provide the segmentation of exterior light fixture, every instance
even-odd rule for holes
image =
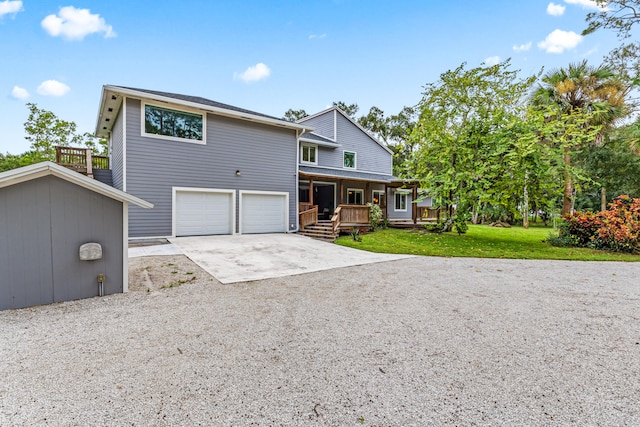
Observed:
[[[240,170],[236,170],[235,174],[237,175],[235,176],[241,176],[241,172]]]

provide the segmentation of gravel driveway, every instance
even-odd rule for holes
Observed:
[[[0,425],[229,425],[390,426],[461,425],[637,425],[640,415],[640,264],[460,259],[418,257],[409,259],[224,286],[210,278],[201,278],[177,287],[119,295],[0,313]]]

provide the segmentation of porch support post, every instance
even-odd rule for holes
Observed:
[[[344,203],[343,196],[344,198],[344,183],[342,179],[340,180],[339,181],[339,188],[340,194],[338,199],[339,201],[339,205]]]
[[[414,184],[413,186],[412,205],[412,213],[414,225],[417,223],[417,213],[418,209],[416,201],[418,196],[417,185],[418,184]]]
[[[365,185],[365,192],[364,203],[365,205],[370,202],[372,202],[371,198],[369,182],[367,181]]]
[[[384,192],[384,212],[385,218],[389,219],[388,212],[388,204],[389,206],[388,199],[389,199],[388,194],[389,187],[385,183]]]
[[[309,180],[309,201],[310,205],[314,206],[314,197],[313,184],[313,180],[311,177]]]

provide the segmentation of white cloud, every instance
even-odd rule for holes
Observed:
[[[539,42],[537,45],[539,48],[544,50],[548,53],[562,53],[566,50],[572,49],[582,42],[583,38],[582,36],[572,31],[565,31],[556,29],[547,36],[544,41]]]
[[[563,0],[565,1],[565,3],[577,5],[581,6],[585,9],[604,10],[608,10],[607,4],[599,5],[596,1],[592,0]]]
[[[486,65],[491,66],[498,64],[500,61],[500,57],[498,56],[492,56],[485,59],[484,62]]]
[[[562,16],[566,10],[566,6],[556,4],[552,2],[548,4],[547,8],[547,12],[549,15],[556,16]]]
[[[70,40],[82,40],[85,36],[95,33],[104,33],[105,38],[115,37],[116,33],[113,30],[111,25],[107,25],[104,19],[98,14],[91,14],[89,9],[77,9],[73,6],[61,7],[57,15],[52,14],[45,17],[41,23],[42,27],[52,36],[61,36]]]
[[[39,85],[37,89],[38,94],[45,96],[54,96],[58,97],[63,96],[70,90],[70,87],[65,84],[55,80],[46,80]]]
[[[269,67],[263,63],[259,63],[254,66],[249,67],[242,73],[234,73],[234,80],[240,79],[248,83],[260,80],[266,78],[270,75],[271,71]]]
[[[513,46],[513,50],[516,52],[520,52],[529,51],[532,45],[532,42],[527,42],[529,43],[519,45],[515,45]]]
[[[27,90],[23,88],[18,86],[14,86],[12,90],[11,94],[13,98],[23,100],[29,98],[30,94]]]
[[[5,15],[11,14],[15,14],[23,10],[23,1],[14,1],[6,0],[0,2],[0,19]]]
[[[327,37],[327,34],[325,33],[318,35],[317,34],[313,34],[309,35],[308,39],[323,39]]]

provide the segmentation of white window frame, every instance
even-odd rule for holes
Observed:
[[[357,169],[357,153],[354,151],[347,150],[343,150],[343,163],[342,165],[344,169]],[[345,166],[345,161],[344,163],[346,153],[352,153],[354,156],[354,165],[353,167],[349,167]]]
[[[364,190],[359,188],[347,188],[347,204],[358,204],[356,203],[349,203],[349,192],[353,192],[355,194],[358,193],[362,196],[360,196],[362,204],[362,205],[365,204],[364,201]],[[355,195],[354,194],[354,199],[355,199]]]
[[[303,164],[317,165],[318,163],[318,146],[315,144],[307,143],[303,142],[301,143],[300,152],[300,163]],[[310,149],[313,148],[315,152],[315,161],[313,162],[304,160],[304,149],[306,148]]]
[[[206,145],[206,122],[207,116],[205,112],[181,107],[177,107],[173,105],[167,106],[158,105],[151,102],[141,101],[141,136],[151,138],[161,139],[173,141],[183,142],[202,145]],[[172,110],[185,113],[199,115],[202,117],[202,133],[203,137],[202,141],[165,135],[151,134],[146,132],[145,122],[146,108],[148,106],[167,110]]]
[[[394,196],[394,211],[397,212],[407,212],[407,205],[408,205],[407,201],[407,197],[409,193],[408,191],[395,191]],[[404,209],[400,208],[398,208],[398,196],[400,196],[404,198]]]
[[[374,190],[376,189],[372,190],[372,204],[377,204],[373,201],[376,199],[376,194],[378,194],[378,198],[377,196],[378,201],[377,205],[381,206],[381,200],[384,196],[385,198],[385,191],[383,190]]]

